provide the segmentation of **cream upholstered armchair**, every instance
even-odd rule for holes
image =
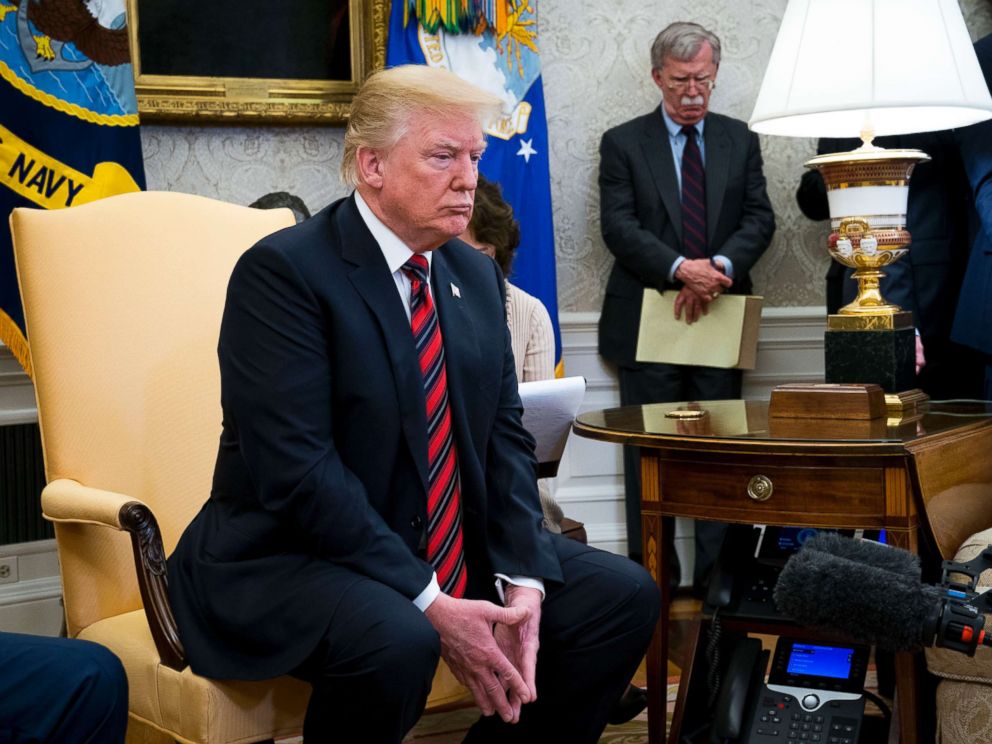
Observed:
[[[944,448],[928,447],[924,439],[914,445],[914,477],[918,483],[925,506],[921,513],[929,542],[942,559],[965,562],[978,556],[992,541],[992,458],[989,453],[988,437],[968,437],[956,444],[952,457],[948,457]],[[939,680],[936,689],[936,743],[941,744],[992,744],[992,648],[979,647],[973,658],[945,648],[926,649],[927,670]],[[986,570],[979,579],[978,586],[983,589],[992,586],[992,572]],[[992,629],[992,616],[986,616],[986,630]]]
[[[939,679],[936,689],[937,744],[992,744],[992,648],[980,646],[973,658],[945,648],[926,650],[927,670]],[[965,562],[976,557],[992,543],[992,527],[969,536],[960,547],[954,557],[958,562]],[[988,590],[992,584],[992,572],[985,571],[979,579],[978,586]],[[992,617],[986,615],[986,631],[992,626]],[[992,501],[992,488],[988,488],[985,495],[987,500]]]
[[[190,671],[168,602],[164,559],[209,493],[221,421],[217,339],[228,279],[237,258],[258,239],[293,222],[290,210],[257,210],[184,194],[145,192],[112,197],[75,208],[53,211],[18,209],[11,216],[16,261],[35,373],[35,384],[48,483],[42,497],[43,515],[54,522],[69,635],[105,644],[121,658],[130,682],[130,741],[145,741],[164,736],[183,742],[254,742],[300,733],[310,685],[288,677],[262,682],[217,681],[200,677]],[[432,707],[470,699],[442,664],[430,699]]]

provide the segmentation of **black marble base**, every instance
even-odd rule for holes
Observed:
[[[915,388],[915,331],[912,327],[900,330],[860,331],[827,330],[825,334],[825,382],[830,383],[874,383],[880,385],[886,393],[894,393]]]

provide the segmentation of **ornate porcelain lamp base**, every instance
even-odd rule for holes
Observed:
[[[822,156],[810,160],[806,165],[820,171],[825,181],[830,209],[832,231],[828,239],[828,250],[834,259],[851,268],[859,287],[856,299],[829,318],[825,339],[825,382],[830,383],[875,383],[885,391],[889,419],[905,420],[922,412],[928,397],[915,387],[915,335],[912,314],[885,300],[879,287],[886,267],[907,253],[912,238],[906,228],[906,210],[910,175],[916,164],[930,158],[919,150],[886,150],[870,146],[870,133],[865,132],[865,146],[855,151]]]
[[[905,226],[910,176],[915,165],[930,158],[922,151],[901,149],[889,150],[872,146],[867,141],[862,147],[852,151],[818,156],[808,161],[805,166],[820,172],[825,185],[831,218],[831,232],[827,240],[827,248],[833,259],[854,270],[854,278],[858,284],[858,293],[855,300],[841,309],[839,315],[864,316],[890,316],[901,312],[899,307],[886,301],[882,295],[880,284],[885,268],[906,254],[912,238]]]

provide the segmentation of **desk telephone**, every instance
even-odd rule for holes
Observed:
[[[857,744],[865,708],[863,691],[870,647],[856,644],[831,645],[794,638],[780,637],[777,642],[767,682],[763,679],[769,656],[758,639],[745,637],[737,642],[726,668],[708,738],[711,744]]]
[[[761,641],[746,636],[721,640],[720,617],[791,624],[775,607],[772,595],[778,576],[789,557],[820,530],[814,528],[738,525],[730,525],[713,571],[703,610],[713,616],[706,652],[710,691],[711,710],[708,744],[789,744],[796,742],[815,744],[858,744],[865,703],[863,689],[870,647],[853,644],[837,646],[795,638],[779,637],[766,684],[765,679],[770,653],[762,650]],[[885,539],[878,531],[830,530],[852,536]]]
[[[727,616],[779,621],[787,620],[775,608],[772,596],[778,576],[789,557],[803,545],[808,538],[823,530],[804,527],[786,527],[758,525],[730,525],[709,581],[709,586],[703,609],[708,615],[720,608],[720,615]],[[877,540],[884,539],[877,530],[828,530],[840,534]]]

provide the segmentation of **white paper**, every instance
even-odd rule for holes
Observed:
[[[523,424],[536,441],[535,453],[538,463],[557,462],[561,458],[572,424],[584,397],[586,382],[582,376],[519,383],[519,392],[524,409]]]

